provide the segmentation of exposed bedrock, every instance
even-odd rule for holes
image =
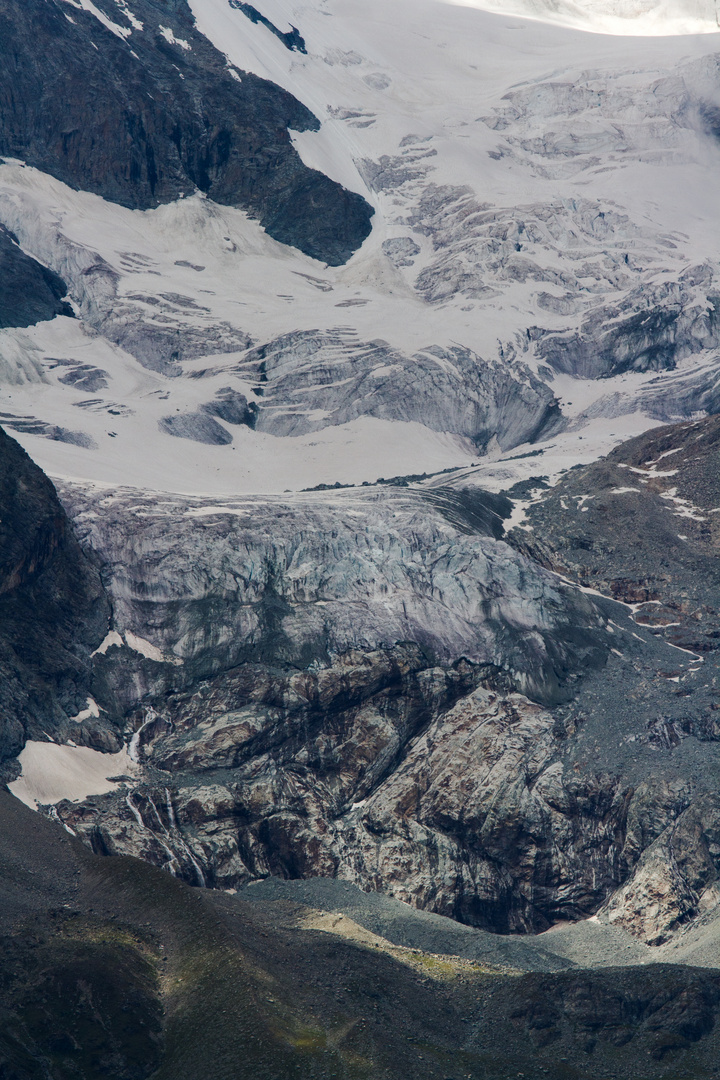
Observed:
[[[589,762],[577,734],[582,727],[612,748],[618,738],[606,715],[560,714],[500,688],[505,680],[495,668],[462,662],[433,666],[415,645],[386,650],[353,650],[319,670],[285,672],[262,665],[245,665],[185,691],[155,698],[156,711],[137,710],[135,724],[146,721],[140,737],[145,775],[132,789],[57,807],[61,817],[101,854],[136,854],[194,883],[227,888],[270,874],[288,878],[337,876],[412,904],[496,932],[540,931],[557,921],[591,916],[628,879],[646,850],[692,803],[698,785],[687,762],[674,765],[683,776],[653,776],[672,767],[666,748],[641,743],[644,716],[635,723],[638,767],[627,761],[608,769],[600,754]],[[713,883],[714,860],[706,858],[705,883]],[[682,909],[687,921],[700,911],[697,902]],[[638,933],[629,917],[621,924]]]
[[[700,795],[675,819],[675,814],[661,834],[643,854],[630,879],[609,899],[605,910],[610,920],[652,945],[661,944],[671,938],[674,932],[695,918],[716,912],[720,897],[720,797],[714,792]]]
[[[720,609],[720,524],[717,511],[720,506],[720,476],[717,465],[720,448],[720,417],[714,416],[703,420],[657,428],[623,444],[599,462],[572,471],[527,506],[524,524],[509,534],[508,541],[538,562],[618,600],[640,605],[634,619],[676,645],[713,659],[720,645],[717,626]]]
[[[609,650],[621,647],[640,669],[669,647],[637,631],[620,609],[569,587],[495,539],[506,501],[480,492],[389,490],[216,503],[190,498],[163,501],[135,492],[87,492],[66,486],[62,494],[79,531],[104,564],[116,635],[96,658],[97,679],[124,709],[128,730],[138,730],[144,776],[124,790],[58,808],[62,817],[100,852],[137,854],[197,884],[232,887],[259,876],[337,876],[494,931],[542,929],[558,919],[592,914],[625,878],[639,855],[666,826],[666,804],[687,806],[689,793],[659,789],[649,800],[651,823],[625,854],[624,842],[637,784],[591,757],[574,767],[574,735],[585,725],[593,739],[607,728],[606,702],[594,703],[609,659],[616,664],[611,699],[636,685]],[[642,707],[634,727],[645,730]]]
[[[113,750],[120,746],[110,724],[90,716],[82,734],[67,718],[82,711],[93,688],[91,653],[106,633],[110,612],[97,567],[82,551],[51,483],[16,442],[0,429],[0,674],[0,763],[18,754],[27,738],[69,737]]]
[[[67,288],[63,280],[56,274],[25,254],[19,246],[15,236],[0,224],[0,279],[2,283],[0,294],[0,329],[12,327],[26,327],[59,315],[73,316],[72,306],[65,300]]]
[[[645,810],[628,829],[625,844],[634,873],[606,905],[610,918],[651,944],[661,943],[686,924],[713,911],[720,899],[720,867],[717,860],[717,801],[719,722],[720,639],[717,628],[720,609],[719,527],[720,485],[717,463],[720,444],[720,419],[714,417],[653,430],[617,448],[601,462],[573,471],[527,508],[524,526],[510,532],[509,542],[545,565],[634,606],[634,621],[671,645],[666,664],[658,670],[660,688],[634,694],[633,710],[655,697],[654,708],[646,714],[645,730],[632,733],[634,747],[641,741],[667,758],[674,772],[675,796],[668,799],[663,813]],[[649,819],[654,819],[652,844],[647,848],[645,831]],[[616,766],[628,750],[615,750]]]
[[[88,724],[119,722],[135,740],[143,771],[109,794],[57,806],[59,815],[101,854],[135,854],[195,884],[233,888],[259,877],[337,877],[493,932],[533,932],[600,912],[643,940],[656,945],[713,915],[720,900],[716,793],[719,764],[716,542],[718,419],[651,431],[614,451],[605,461],[572,472],[527,507],[525,526],[498,540],[509,500],[474,490],[380,489],[220,501],[62,486],[62,496],[82,543],[100,561],[113,614],[112,631],[94,658],[93,693],[110,710]],[[634,605],[633,609],[567,585],[555,572]]]
[[[345,262],[370,232],[371,208],[363,198],[304,165],[293,147],[288,130],[317,130],[319,121],[288,92],[250,73],[231,73],[226,60],[196,28],[186,0],[135,0],[132,13],[108,0],[97,0],[96,12],[55,0],[10,0],[0,17],[0,154],[21,159],[71,185],[132,208],[148,208],[200,190],[218,202],[244,208],[274,237],[334,266]]]

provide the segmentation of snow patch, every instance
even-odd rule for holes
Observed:
[[[100,708],[92,697],[88,696],[86,700],[87,702],[86,708],[81,711],[70,719],[75,722],[80,722],[91,717],[99,717],[100,713]]]
[[[91,0],[65,0],[65,2],[70,4],[75,8],[79,10],[84,10],[90,13],[105,27],[122,40],[126,40],[132,34],[132,28],[123,27],[113,22],[100,10],[95,5]],[[143,28],[141,22],[139,28]]]
[[[164,662],[164,657],[162,651],[145,639],[136,635],[129,631],[125,631],[125,641],[130,648],[146,658],[158,662]]]
[[[106,636],[98,648],[91,653],[91,657],[98,655],[105,655],[110,647],[116,646],[120,647],[124,644],[122,636],[116,631],[112,629]]]
[[[18,758],[22,771],[20,777],[7,786],[12,794],[22,802],[34,809],[39,805],[54,804],[66,799],[75,802],[80,801],[91,795],[105,793],[116,789],[121,783],[107,778],[132,772],[137,768],[129,757],[127,747],[115,754],[108,754],[86,747],[77,747],[29,740]]]
[[[157,28],[168,43],[177,45],[186,51],[191,51],[192,47],[186,40],[182,39],[176,38],[172,29],[161,25]]]

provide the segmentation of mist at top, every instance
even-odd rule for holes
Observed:
[[[483,0],[482,0],[448,0],[460,6],[473,7],[490,12],[528,18],[596,33],[633,36],[667,36],[716,33],[720,32],[720,8],[717,0]]]

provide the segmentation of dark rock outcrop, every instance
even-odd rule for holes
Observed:
[[[296,51],[306,54],[307,50],[304,41],[297,28],[293,26],[289,32],[283,32],[270,20],[259,12],[253,5],[237,0],[229,0],[230,6],[242,12],[252,23],[261,25],[267,28],[272,34],[278,38],[289,51]]]
[[[56,274],[24,253],[11,232],[0,225],[0,280],[2,284],[0,291],[0,329],[12,327],[26,327],[62,315],[74,317],[73,309],[65,299],[68,291],[64,281]]]
[[[199,189],[217,202],[241,207],[257,218],[271,236],[333,266],[345,262],[369,233],[372,210],[363,198],[305,166],[293,146],[287,129],[317,130],[319,121],[289,93],[251,73],[232,74],[224,57],[198,32],[186,0],[136,0],[132,14],[108,0],[98,0],[98,13],[67,5],[60,0],[11,0],[0,15],[0,153],[21,159],[75,187],[134,208],[149,208]]]
[[[58,733],[69,734],[68,717],[81,712],[94,688],[90,654],[105,636],[111,611],[96,567],[81,550],[52,484],[16,442],[0,429],[0,714],[0,762],[16,756],[28,737],[41,738]],[[119,745],[107,721],[91,721],[85,726],[87,742],[115,750]],[[73,729],[74,737],[80,742],[83,738]]]

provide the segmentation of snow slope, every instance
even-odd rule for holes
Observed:
[[[578,0],[567,2],[555,0],[501,0],[485,2],[481,0],[450,0],[458,4],[498,13],[520,16],[596,33],[639,36],[666,36],[692,34],[717,33],[720,19],[717,0],[621,0]]]
[[[718,68],[711,7],[653,8],[657,35],[691,29],[702,34],[643,38],[608,36],[555,25],[559,21],[601,29],[591,5],[577,5],[571,19],[553,6],[491,14],[475,5],[425,0],[372,0],[361,7],[346,0],[258,0],[258,9],[283,32],[297,26],[308,53],[294,51],[225,0],[191,0],[197,24],[238,72],[253,71],[290,90],[322,120],[320,131],[293,135],[304,161],[366,197],[376,207],[372,235],[344,267],[328,267],[273,240],[241,211],[213,203],[199,193],[153,210],[131,211],[9,160],[0,166],[0,221],[16,233],[24,250],[65,278],[78,316],[0,332],[1,419],[50,475],[189,493],[267,492],[462,467],[478,482],[497,487],[540,471],[551,475],[659,422],[714,407],[720,350],[711,301],[720,278],[715,178],[720,159],[715,100]],[[617,325],[622,335],[601,375],[563,356],[588,353],[600,332]],[[649,24],[639,4],[615,13],[630,34]],[[652,326],[638,329],[629,357],[624,319],[645,308]],[[227,419],[227,395],[255,410],[252,423]],[[529,419],[515,431],[503,417],[523,408]],[[469,386],[477,403],[472,424],[462,410]],[[97,33],[115,33],[101,21]]]

